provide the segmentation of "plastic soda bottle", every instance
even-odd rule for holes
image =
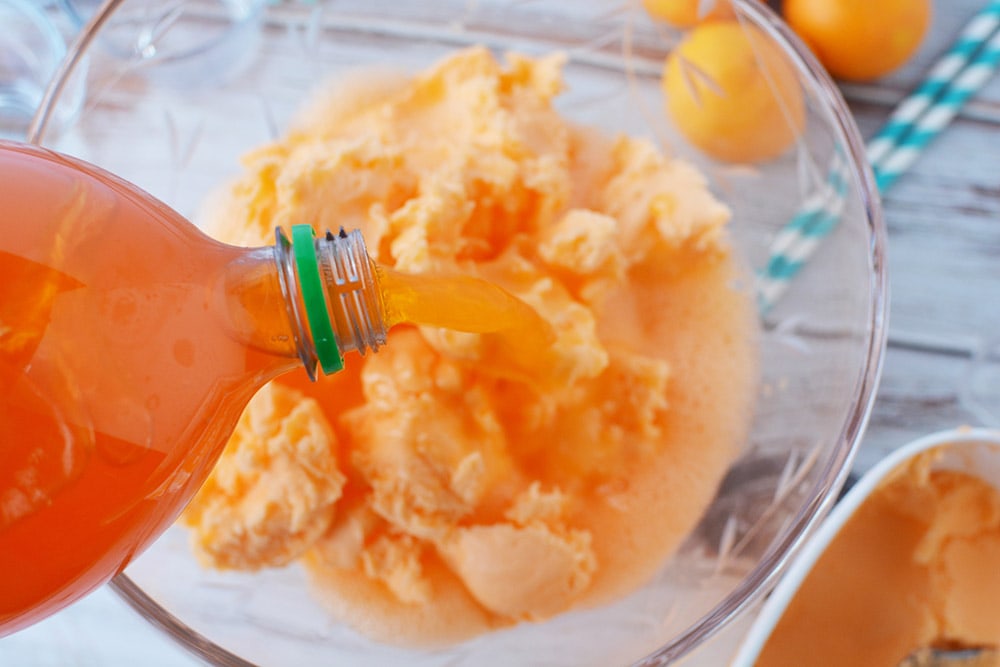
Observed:
[[[374,350],[384,343],[389,325],[375,267],[358,232],[316,237],[309,225],[291,229],[291,241],[278,229],[273,247],[239,248],[215,242],[182,217],[133,185],[81,161],[24,144],[0,142],[0,455],[0,636],[16,631],[78,599],[116,574],[173,522],[207,476],[250,397],[269,379],[304,366],[309,375],[339,371],[344,352]]]

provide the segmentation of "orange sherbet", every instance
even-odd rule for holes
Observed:
[[[931,469],[935,451],[917,456],[890,476],[856,511],[817,562],[779,622],[756,663],[759,667],[816,666],[895,667],[913,651],[934,646],[1000,646],[1000,614],[997,610],[1000,586],[1000,491],[983,480],[963,472]]]
[[[187,515],[201,559],[216,567],[258,568],[301,557],[318,598],[337,616],[372,637],[399,643],[440,643],[614,599],[647,582],[697,523],[745,438],[756,384],[754,310],[724,234],[730,211],[710,194],[702,174],[639,138],[611,137],[569,123],[552,106],[561,82],[562,57],[495,59],[487,50],[473,47],[412,78],[379,76],[360,85],[341,85],[318,96],[285,137],[246,156],[246,172],[211,204],[208,223],[228,242],[267,245],[276,226],[359,227],[377,264],[413,275],[465,275],[495,283],[531,307],[552,326],[552,340],[520,339],[518,350],[493,343],[489,336],[405,325],[392,329],[387,345],[373,356],[349,358],[345,371],[312,384],[295,375],[279,382],[321,407],[303,412],[290,403],[254,401],[211,480]],[[278,447],[272,436],[247,434],[248,427],[276,419],[289,430],[287,449],[304,446],[302,457],[282,454],[276,467],[255,450]],[[225,494],[231,466],[258,460],[250,492]],[[322,488],[300,482],[331,465],[345,481]],[[302,517],[294,532],[268,524],[267,517]],[[278,545],[249,544],[228,535],[270,536]],[[328,460],[317,461],[318,441],[303,432],[326,436]]]

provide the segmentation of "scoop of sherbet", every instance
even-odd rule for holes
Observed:
[[[205,563],[219,569],[255,569],[286,564],[298,557],[328,529],[334,515],[332,509],[340,497],[345,478],[337,468],[336,439],[317,403],[294,390],[273,383],[262,388],[248,405],[223,453],[209,477],[185,512],[183,520],[192,530],[192,540],[197,556]]]
[[[410,534],[432,541],[444,535],[454,524],[487,507],[503,503],[511,484],[516,484],[519,476],[507,449],[506,437],[487,391],[476,383],[474,376],[453,361],[434,352],[415,329],[399,331],[390,345],[366,363],[361,375],[365,404],[344,414],[342,421],[352,443],[351,460],[361,482],[370,489],[369,501],[372,508],[387,521]]]
[[[506,618],[534,620],[544,619],[566,608],[587,589],[597,565],[589,531],[567,528],[563,518],[568,498],[559,490],[543,491],[537,481],[517,496],[504,515],[505,521],[487,525],[460,527],[440,544],[442,553],[474,598],[486,608]]]

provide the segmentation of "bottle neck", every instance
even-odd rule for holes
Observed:
[[[279,280],[297,352],[311,379],[315,379],[319,367],[328,375],[343,368],[343,354],[352,350],[364,354],[369,350],[376,351],[385,343],[388,329],[376,268],[368,255],[362,235],[356,230],[335,235],[328,231],[323,237],[316,237],[308,225],[293,226],[291,242],[278,227],[273,253]]]

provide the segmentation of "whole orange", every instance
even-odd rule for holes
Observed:
[[[804,95],[794,68],[782,50],[759,29],[733,21],[714,21],[700,24],[689,32],[667,58],[662,79],[667,111],[676,126],[689,142],[714,158],[730,162],[759,162],[777,157],[786,151],[801,133],[805,122]]]
[[[788,24],[810,47],[817,57],[835,78],[852,81],[868,81],[885,75],[902,65],[918,48],[929,27],[931,16],[931,0],[784,0],[783,13]]]

